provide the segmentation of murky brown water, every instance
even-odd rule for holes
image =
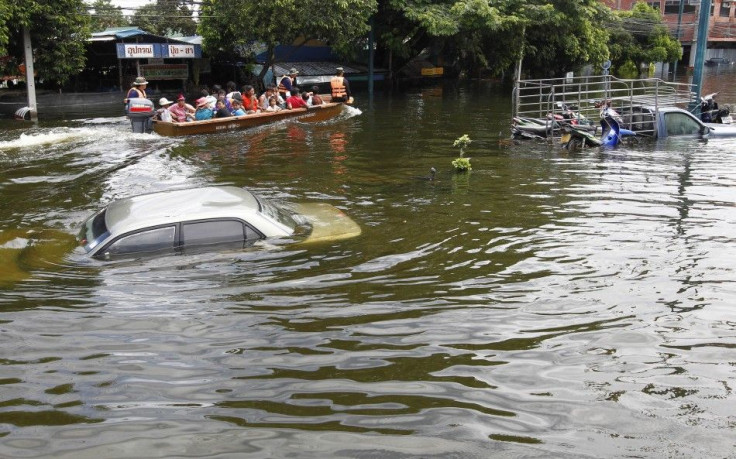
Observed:
[[[736,308],[736,140],[645,143],[612,151],[587,151],[571,154],[541,144],[508,145],[510,101],[504,91],[478,82],[363,100],[337,120],[317,125],[286,123],[251,131],[178,139],[131,134],[123,117],[46,123],[36,127],[5,122],[0,137],[0,456],[11,457],[442,457],[730,457],[736,446]],[[86,216],[113,198],[162,189],[215,183],[246,186],[274,199],[332,203],[360,223],[364,233],[356,239],[314,246],[261,244],[245,251],[112,262],[89,261],[72,249],[71,237]],[[468,133],[473,171],[465,176],[452,173],[453,139]],[[431,166],[439,170],[435,181],[425,180]],[[720,100],[736,102],[736,92]],[[719,85],[723,75],[705,82]]]

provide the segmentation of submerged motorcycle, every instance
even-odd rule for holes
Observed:
[[[564,134],[562,135],[561,140],[563,147],[569,150],[575,150],[586,147],[614,147],[620,144],[624,137],[636,136],[636,132],[620,127],[623,123],[622,119],[618,113],[611,107],[610,100],[600,103],[600,112],[602,132],[602,136],[598,138],[588,130],[581,129],[575,125],[569,124],[563,127]]]
[[[577,107],[563,102],[556,102],[557,110],[548,114],[546,118],[514,117],[512,127],[512,137],[517,138],[538,138],[556,137],[569,125],[575,126],[582,131],[595,131],[595,125],[579,112]]]
[[[731,124],[733,120],[730,114],[729,108],[720,108],[715,100],[715,96],[719,93],[718,92],[710,94],[701,97],[701,102],[700,106],[701,114],[701,121],[708,123],[714,123]]]

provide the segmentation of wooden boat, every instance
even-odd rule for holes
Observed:
[[[329,102],[318,106],[290,110],[286,109],[276,112],[263,112],[235,117],[217,118],[209,120],[178,123],[155,120],[153,124],[153,130],[161,136],[181,136],[225,132],[233,130],[245,129],[292,118],[314,122],[322,121],[332,118],[342,111],[342,103]]]

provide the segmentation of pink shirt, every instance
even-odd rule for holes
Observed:
[[[183,105],[185,106],[180,106],[177,102],[177,104],[172,105],[169,109],[173,117],[174,121],[183,122],[187,121],[187,114],[192,112],[190,108],[194,109],[188,104]]]

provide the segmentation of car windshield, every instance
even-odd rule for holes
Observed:
[[[306,219],[300,218],[300,216],[290,211],[290,210],[259,196],[257,198],[259,204],[261,213],[274,220],[286,226],[294,231],[300,226],[307,224]]]
[[[109,234],[109,232],[105,222],[106,210],[104,210],[88,219],[83,225],[79,235],[80,245],[82,245],[87,252],[93,249],[98,243],[106,238]]]

